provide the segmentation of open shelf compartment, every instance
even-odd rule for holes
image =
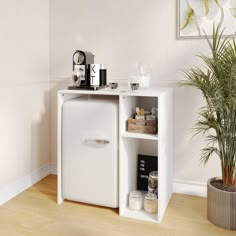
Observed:
[[[147,221],[154,222],[160,222],[163,217],[172,193],[172,180],[173,162],[172,158],[173,154],[173,114],[172,91],[170,91],[150,96],[131,96],[121,95],[119,99],[120,141],[120,172],[120,215],[123,216]],[[150,155],[158,157],[158,210],[156,214],[149,214],[142,210],[140,211],[133,211],[128,208],[128,199],[130,191],[137,190],[137,162],[138,154]],[[158,108],[158,133],[155,135],[135,133],[127,132],[127,120],[134,113],[137,106],[142,107],[146,110],[151,110],[152,106]]]
[[[122,136],[124,137],[137,138],[144,139],[157,140],[157,134],[138,133],[134,132],[128,132],[128,125],[127,123],[128,119],[132,117],[135,113],[136,107],[143,108],[146,110],[144,111],[151,111],[153,107],[154,108],[158,109],[158,99],[157,97],[153,97],[139,96],[140,97],[132,96],[120,96],[120,131]],[[144,126],[147,127],[149,126]],[[157,131],[158,133],[158,128]]]
[[[121,138],[120,145],[120,186],[120,215],[132,218],[148,221],[154,222],[158,222],[158,212],[153,214],[148,213],[143,210],[138,211],[130,210],[128,206],[129,193],[132,191],[137,190],[137,181],[138,159],[138,154],[148,155],[153,156],[157,156],[158,150],[158,145],[157,140],[134,139],[128,138]],[[159,211],[159,205],[158,208]],[[159,198],[158,201],[159,203]]]

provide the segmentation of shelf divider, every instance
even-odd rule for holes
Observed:
[[[158,134],[149,134],[137,133],[127,132],[128,131],[124,132],[121,135],[121,137],[126,138],[130,138],[143,139],[152,140],[156,140],[157,142],[158,138]]]

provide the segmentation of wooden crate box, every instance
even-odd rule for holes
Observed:
[[[157,120],[142,120],[130,118],[128,120],[128,132],[140,133],[149,134],[157,134]]]

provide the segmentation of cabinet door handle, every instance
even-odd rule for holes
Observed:
[[[104,144],[108,144],[111,142],[109,140],[101,139],[87,139],[85,140],[87,143],[91,143]]]

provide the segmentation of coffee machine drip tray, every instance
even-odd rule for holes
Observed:
[[[108,85],[98,86],[82,86],[82,85],[78,87],[76,86],[68,86],[68,89],[71,90],[96,90],[94,91],[98,90],[103,89],[107,87],[108,87]]]

